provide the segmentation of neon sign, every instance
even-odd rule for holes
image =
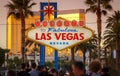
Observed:
[[[57,50],[61,50],[66,48],[74,46],[82,42],[90,39],[93,35],[93,31],[89,28],[86,27],[82,25],[78,25],[80,24],[80,20],[79,22],[73,21],[67,21],[63,19],[59,18],[58,18],[53,21],[49,21],[51,22],[44,21],[40,23],[36,23],[41,25],[38,25],[34,28],[33,28],[27,32],[27,35],[29,39],[40,43],[41,44],[47,45]]]

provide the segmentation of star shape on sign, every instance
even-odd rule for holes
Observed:
[[[54,12],[57,12],[57,10],[52,10],[55,8],[52,6],[50,6],[50,1],[48,0],[48,6],[45,6],[45,10],[41,10],[40,12],[45,12],[44,16],[48,15],[48,21],[50,20],[50,16],[52,13],[52,16]]]

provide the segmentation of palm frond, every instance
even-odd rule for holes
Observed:
[[[90,8],[88,8],[87,7],[86,12],[91,12],[95,13],[97,9],[97,6],[95,4],[94,6],[90,6]]]
[[[30,10],[32,6],[36,4],[37,3],[32,2],[32,0],[11,0],[10,3],[9,1],[7,5],[4,6],[9,9],[9,14],[8,15],[12,15],[12,14],[17,16],[14,17],[20,18],[20,14],[19,16],[21,9],[23,12],[25,17],[26,17],[30,16],[28,15],[33,16],[33,12]],[[14,13],[13,14],[13,12],[14,12]],[[10,16],[8,16],[8,17],[9,17]]]
[[[104,42],[105,47],[109,47],[109,46],[115,49],[116,47],[115,48],[116,44],[117,41],[120,46],[120,21],[119,23],[120,19],[120,12],[119,11],[115,11],[114,14],[109,17],[108,16],[107,23],[106,30],[105,30],[103,35],[104,37],[103,36]]]
[[[32,3],[27,7],[30,8],[35,5],[36,5],[36,3]]]
[[[87,42],[82,43],[76,46],[75,52],[80,49],[81,50],[84,52],[94,50],[92,49],[96,50],[97,46],[97,42],[96,35],[94,35],[94,37],[92,39]]]
[[[110,5],[111,0],[100,0],[100,12],[104,15],[108,14],[107,13],[107,9],[108,11],[112,10],[112,8],[111,3]],[[85,0],[85,4],[89,6],[86,11],[89,12],[87,11],[94,13],[96,13],[99,8],[98,5],[98,0]],[[102,10],[102,11],[101,12],[101,10]]]
[[[103,15],[107,15],[107,11],[106,10],[102,10],[101,12]]]

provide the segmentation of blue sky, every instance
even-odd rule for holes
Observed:
[[[0,47],[5,48],[6,48],[6,20],[7,10],[4,6],[8,3],[9,0],[1,0],[0,3],[0,37],[1,35],[0,40]],[[85,0],[50,0],[52,2],[57,2],[58,4],[58,10],[62,10],[77,9],[86,9],[87,7],[84,3]],[[97,30],[96,25],[96,15],[91,13],[87,13],[86,16],[86,25],[92,29],[96,31]],[[113,12],[115,10],[120,10],[120,6],[119,3],[120,5],[120,0],[113,0],[113,2],[111,2],[111,3],[113,7],[113,11],[109,12],[108,15],[109,17]],[[39,7],[40,7],[39,3],[42,2],[47,2],[48,0],[32,0],[38,4],[36,5],[31,9],[34,11],[39,11]],[[106,19],[107,15],[106,17],[102,17],[103,25],[102,31],[104,31],[105,27],[104,29],[105,26],[105,23],[104,23]]]

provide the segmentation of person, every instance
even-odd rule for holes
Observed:
[[[74,61],[74,63],[72,63],[72,71],[75,76],[84,76],[84,69],[85,69],[84,65],[82,61]]]
[[[26,64],[26,71],[29,72],[31,71],[28,61]]]
[[[65,75],[65,71],[61,70],[59,72],[59,76],[64,76]]]
[[[27,64],[23,63],[21,65],[21,71],[17,73],[19,74],[16,75],[21,76],[30,76],[30,75],[26,70],[26,65]]]
[[[50,73],[54,76],[58,76],[58,74],[57,70],[53,68],[53,69],[50,70]]]
[[[1,72],[0,75],[1,76],[2,76]]]
[[[8,70],[7,75],[8,76],[17,76],[16,72],[12,70]]]
[[[48,76],[49,74],[46,66],[41,66],[41,71],[40,76]]]
[[[102,75],[100,76],[110,76],[109,72],[109,68],[107,67],[103,67],[102,70]]]
[[[39,76],[39,72],[35,69],[37,68],[36,63],[32,63],[31,66],[32,70],[29,72],[30,76]]]
[[[92,75],[90,76],[101,76],[99,72],[101,69],[101,65],[99,61],[93,60],[95,61],[93,61],[89,64],[89,68],[92,73]]]
[[[39,74],[40,75],[42,71],[41,66],[38,65],[37,68],[37,70]]]

